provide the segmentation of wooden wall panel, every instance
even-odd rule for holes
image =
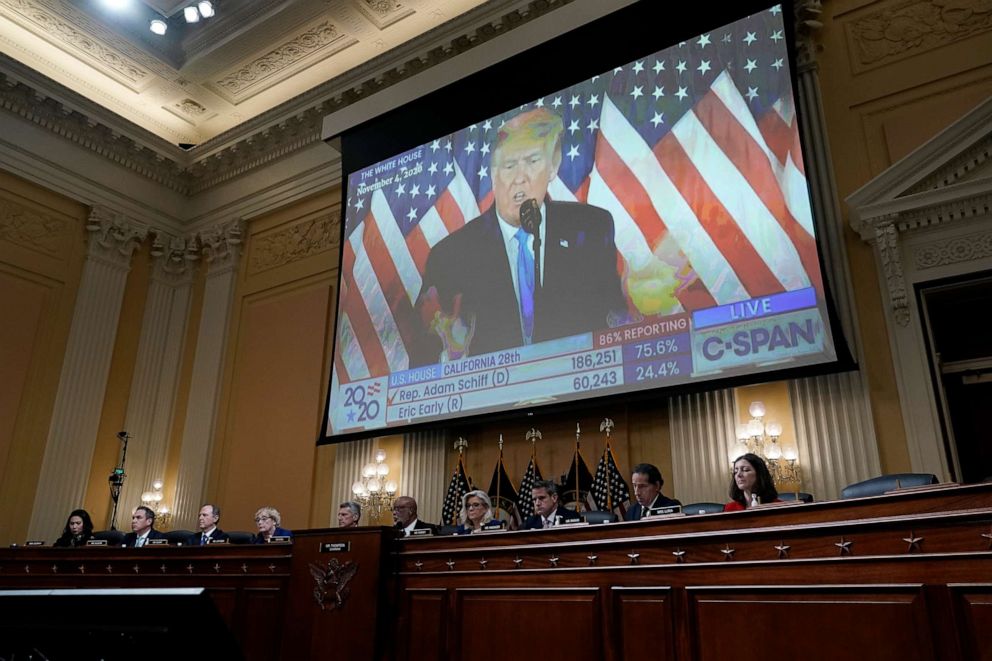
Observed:
[[[448,627],[448,594],[446,589],[411,589],[404,592],[404,604],[401,610],[403,617],[400,628],[402,633],[397,644],[396,658],[402,661],[443,661],[447,659],[446,642]]]
[[[978,661],[992,661],[992,583],[982,585],[972,585],[950,586],[955,599],[956,615],[964,657]]]
[[[640,587],[634,588],[612,587],[615,638],[617,644],[616,659],[645,659],[650,658],[658,661],[675,660],[676,654],[673,620],[672,591],[670,587]]]
[[[246,658],[259,659],[273,659],[277,657],[281,641],[281,628],[274,623],[274,617],[283,612],[285,607],[285,592],[275,588],[266,588],[248,587],[243,590],[239,601],[238,624],[241,634],[240,639],[243,645]]]
[[[597,588],[526,589],[501,589],[468,589],[456,591],[456,621],[460,623],[455,650],[450,650],[453,658],[465,661],[505,661],[509,659],[543,659],[559,658],[571,661],[599,661],[605,656],[601,633],[602,611]]]
[[[765,660],[771,658],[870,658],[874,661],[903,661],[936,659],[925,600],[920,585],[889,586],[885,585],[829,586],[808,585],[764,588],[756,586],[716,588],[686,587],[692,624],[690,631],[693,658],[704,660]]]

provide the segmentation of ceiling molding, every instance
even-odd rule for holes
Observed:
[[[323,117],[465,53],[534,20],[579,0],[495,0],[468,12],[372,60],[185,152],[146,130],[0,53],[0,108],[98,154],[173,191],[189,196],[199,194],[306,148],[320,140]],[[168,110],[192,125],[196,120],[192,115],[209,114],[208,105],[193,97],[176,96]],[[24,0],[0,0],[1,6]]]

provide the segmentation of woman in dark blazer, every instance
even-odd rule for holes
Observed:
[[[255,513],[255,521],[259,532],[252,538],[252,543],[257,544],[261,544],[268,543],[272,537],[292,537],[292,532],[286,529],[280,527],[281,519],[281,515],[275,508],[269,507],[262,507]]]
[[[93,531],[93,524],[90,516],[86,510],[82,509],[77,509],[72,511],[67,520],[63,533],[53,545],[55,547],[68,548],[85,546],[88,540],[92,537]]]

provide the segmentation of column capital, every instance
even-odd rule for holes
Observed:
[[[149,233],[147,227],[133,222],[123,215],[103,206],[93,206],[90,211],[85,227],[89,233],[88,256],[100,259],[114,266],[128,268],[134,251]]]
[[[197,236],[202,254],[206,258],[208,266],[208,275],[218,274],[236,267],[242,248],[244,223],[240,218],[221,222],[199,232]]]
[[[818,69],[817,53],[821,46],[814,41],[814,34],[823,28],[823,24],[820,18],[822,11],[822,2],[818,0],[794,0],[794,15],[795,19],[794,30],[796,52],[797,74],[802,74]]]
[[[192,279],[193,265],[200,257],[197,247],[196,236],[180,237],[172,235],[162,230],[152,229],[151,253],[152,259],[152,278],[169,285],[178,285],[187,283]]]

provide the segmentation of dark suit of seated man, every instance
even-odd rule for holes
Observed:
[[[535,513],[526,520],[521,529],[534,529],[551,528],[561,523],[580,520],[580,514],[559,505],[559,497],[556,484],[549,480],[536,481],[531,492]]]
[[[134,510],[131,521],[132,531],[124,536],[124,546],[132,548],[140,548],[146,545],[148,540],[153,539],[166,539],[166,535],[154,529],[154,523],[156,515],[152,509],[146,506],[139,506]]]
[[[409,536],[413,530],[430,530],[432,534],[437,534],[437,530],[435,526],[418,519],[418,507],[415,499],[408,496],[401,496],[395,499],[392,509],[392,514],[394,522],[394,528],[403,532],[404,536]]]
[[[483,213],[437,243],[428,255],[417,306],[431,330],[411,357],[411,365],[455,359],[608,328],[611,316],[626,317],[627,306],[618,271],[613,218],[607,210],[583,203],[551,200],[547,195],[548,185],[556,178],[562,159],[562,119],[546,108],[536,108],[513,117],[500,128],[494,142],[491,163],[494,204]],[[541,247],[535,254],[535,235],[521,219],[521,206],[533,205]],[[535,281],[535,261],[541,264]]]
[[[665,507],[682,506],[680,501],[665,496],[661,492],[664,481],[659,469],[651,464],[643,463],[635,466],[632,470],[632,487],[637,502],[626,512],[625,520],[630,521],[642,519],[652,509]]]
[[[198,522],[199,532],[191,535],[187,543],[191,546],[201,546],[220,541],[225,541],[229,539],[227,534],[217,527],[220,515],[220,508],[215,505],[207,503],[202,506],[198,515]]]

